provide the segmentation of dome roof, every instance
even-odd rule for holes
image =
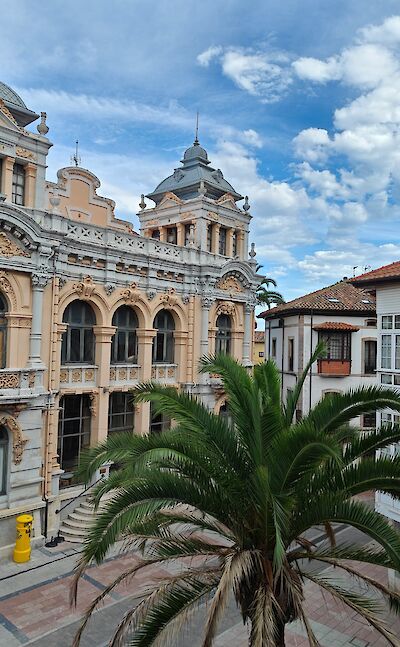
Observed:
[[[0,81],[0,99],[1,99],[7,102],[26,109],[27,107],[21,98],[12,88]]]
[[[201,159],[203,162],[208,163],[208,156],[206,150],[200,146],[198,140],[196,139],[193,144],[185,151],[184,156],[182,162],[184,163],[193,160],[197,159]]]

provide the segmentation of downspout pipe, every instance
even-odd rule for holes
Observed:
[[[311,308],[310,313],[310,360],[311,360],[313,352],[313,311]],[[311,410],[312,404],[312,366],[310,367],[309,388],[309,411]]]

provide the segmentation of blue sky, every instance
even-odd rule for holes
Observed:
[[[96,0],[35,3],[19,0],[2,4],[2,37],[0,41],[0,79],[17,90],[30,108],[48,113],[49,136],[54,144],[49,156],[48,178],[54,180],[57,168],[68,165],[78,137],[83,165],[97,174],[103,184],[99,192],[116,200],[118,215],[137,223],[136,213],[141,193],[149,192],[177,166],[185,148],[193,141],[196,110],[200,110],[200,141],[207,149],[212,162],[242,195],[248,193],[253,217],[250,240],[256,243],[257,257],[288,299],[318,288],[370,266],[375,267],[400,259],[400,10],[398,0],[373,3],[369,0],[308,1],[170,0]]]

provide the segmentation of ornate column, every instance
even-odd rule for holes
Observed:
[[[201,327],[200,350],[200,356],[207,355],[209,351],[208,334],[209,336],[209,311],[211,307],[214,302],[214,298],[210,296],[202,296],[201,301]]]
[[[156,330],[152,328],[150,329],[137,329],[138,345],[138,362],[140,366],[140,381],[147,381],[151,380],[152,369],[153,341],[156,335]],[[150,403],[141,403],[138,407],[135,413],[135,428],[138,433],[142,435],[149,433],[150,417]]]
[[[212,230],[212,251],[215,255],[219,253],[219,242],[220,224],[214,224]]]
[[[116,330],[116,326],[94,326],[93,329],[96,339],[96,363],[98,368],[97,381],[98,389],[91,394],[91,412],[92,416],[91,433],[91,444],[95,444],[101,442],[107,438],[108,430],[108,412],[110,369],[111,347],[112,338]]]
[[[244,305],[244,326],[243,349],[243,355],[242,362],[244,366],[252,366],[251,348],[252,346],[252,314],[254,310],[254,304],[251,302],[246,302]]]
[[[43,293],[49,277],[45,274],[34,273],[31,278],[32,282],[32,321],[30,339],[28,366],[42,366],[41,351],[42,329],[43,297]]]
[[[227,235],[226,242],[226,254],[229,258],[233,256],[233,242],[234,228],[229,228],[228,227],[226,237]]]
[[[6,195],[6,200],[11,203],[12,199],[12,184],[13,170],[15,159],[11,157],[7,157],[3,159],[3,164],[2,183],[1,192]]]
[[[166,242],[166,227],[164,226],[159,226],[160,238],[160,242]]]
[[[177,245],[180,246],[184,246],[185,242],[184,238],[185,236],[185,227],[183,223],[177,223],[176,228],[177,226]]]
[[[32,208],[34,208],[35,204],[36,175],[37,167],[33,163],[29,163],[25,165],[25,206]]]

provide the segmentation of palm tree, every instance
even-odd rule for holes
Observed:
[[[286,302],[280,292],[273,290],[269,290],[269,285],[277,286],[276,281],[270,277],[265,277],[261,282],[257,288],[256,296],[259,304],[265,304],[269,310],[273,305],[278,305]]]
[[[320,345],[292,393],[282,403],[279,375],[273,361],[255,366],[253,375],[226,354],[202,358],[201,371],[220,374],[229,404],[230,420],[220,418],[187,393],[153,383],[141,384],[136,390],[136,402],[150,401],[155,409],[175,419],[173,428],[157,435],[113,435],[85,455],[80,469],[88,480],[107,459],[117,462],[122,468],[96,487],[96,504],[106,492],[113,492],[89,531],[72,590],[72,599],[76,599],[78,580],[90,563],[100,563],[116,540],[123,537],[129,547],[141,550],[141,560],[123,573],[99,595],[87,611],[73,646],[79,645],[81,634],[93,610],[116,585],[151,565],[175,564],[174,575],[156,583],[141,603],[127,612],[117,627],[110,645],[121,645],[127,634],[131,646],[169,645],[175,633],[199,605],[208,602],[202,647],[211,647],[220,620],[232,593],[244,622],[248,625],[250,647],[284,646],[286,624],[298,619],[303,623],[310,645],[318,644],[304,608],[304,583],[310,580],[362,617],[394,646],[400,642],[380,616],[377,599],[358,592],[321,571],[321,566],[330,565],[381,595],[396,612],[400,612],[400,594],[358,571],[357,565],[365,563],[400,570],[400,533],[384,518],[355,497],[374,488],[398,498],[400,491],[400,458],[374,457],[376,451],[400,440],[400,427],[390,424],[363,436],[348,423],[358,415],[386,408],[400,411],[400,397],[395,391],[379,387],[357,388],[347,393],[328,395],[299,421],[294,421],[297,402],[308,369],[323,350]],[[334,523],[346,524],[360,530],[376,545],[336,544]],[[305,537],[307,529],[323,526],[330,541],[316,546]]]

